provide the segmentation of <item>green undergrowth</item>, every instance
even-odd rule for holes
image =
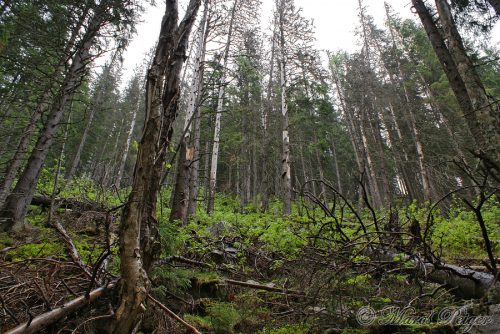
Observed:
[[[152,277],[154,295],[167,304],[173,297],[193,301],[192,308],[181,312],[186,320],[204,332],[227,334],[236,333],[285,334],[320,333],[325,329],[317,324],[328,319],[335,319],[342,330],[337,333],[366,333],[368,329],[357,326],[354,319],[355,310],[367,305],[377,309],[411,300],[421,294],[431,295],[439,286],[424,284],[412,275],[414,265],[402,251],[394,256],[390,270],[379,270],[370,266],[371,256],[362,252],[368,240],[376,240],[376,227],[371,210],[361,209],[355,213],[345,208],[328,215],[310,202],[295,202],[291,217],[281,216],[281,202],[272,200],[268,212],[262,212],[252,205],[242,208],[238,200],[231,196],[217,194],[214,213],[208,215],[200,203],[196,216],[186,225],[168,222],[170,211],[168,205],[170,189],[164,189],[160,196],[157,214],[159,222],[162,249],[161,258],[177,255],[196,259],[209,265],[205,268],[170,264],[155,268]],[[396,241],[403,247],[410,249],[412,239],[409,235],[413,221],[418,221],[422,235],[427,230],[426,241],[446,261],[453,264],[456,258],[472,257],[486,259],[486,253],[480,227],[473,212],[456,202],[445,215],[427,205],[411,204],[397,208],[377,210],[376,217],[379,229],[391,229],[390,222],[396,218]],[[14,262],[36,257],[48,257],[67,259],[65,247],[53,229],[47,226],[47,211],[32,206],[27,221],[36,230],[35,237],[7,252],[7,257]],[[223,284],[224,278],[254,281],[292,289],[303,289],[308,293],[321,292],[323,297],[319,305],[305,306],[319,310],[318,316],[305,316],[301,318],[275,318],[276,314],[282,314],[283,295],[274,292],[232,287]],[[63,187],[58,196],[99,201],[109,207],[120,205],[126,197],[126,190],[119,194],[103,191],[83,178],[78,178]],[[95,263],[102,252],[102,235],[87,233],[90,227],[75,227],[70,217],[64,222],[82,259],[89,264]],[[500,234],[500,209],[491,198],[482,211],[494,252],[498,257]],[[313,277],[311,265],[316,262],[305,262],[311,255],[315,261],[339,262],[340,271],[333,273],[316,266]],[[428,299],[423,308],[441,307],[453,302],[451,295],[443,293],[435,300]],[[13,246],[17,241],[5,234],[0,234],[0,248]],[[111,273],[119,275],[119,257],[113,256],[109,268]],[[38,192],[45,194],[52,190],[49,175],[45,175],[44,185]],[[365,229],[371,239],[361,236]],[[345,246],[345,238],[355,241]],[[114,245],[114,254],[118,254],[118,246]],[[114,223],[118,228],[118,216]]]

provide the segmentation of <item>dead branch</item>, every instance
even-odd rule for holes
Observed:
[[[116,282],[112,282],[107,285],[91,291],[87,298],[83,295],[63,305],[63,306],[35,317],[28,322],[22,324],[6,332],[5,334],[28,334],[35,333],[58,321],[87,305],[93,302],[103,295],[107,291],[114,288]]]
[[[192,332],[194,334],[201,334],[201,332],[196,329],[196,328],[189,324],[168,308],[160,302],[150,295],[148,295],[148,299],[149,299],[153,302],[159,307],[163,310],[171,317],[177,321]]]
[[[225,279],[221,281],[228,284],[245,287],[255,289],[281,293],[286,294],[301,296],[304,296],[304,293],[294,290],[285,289],[256,283],[250,282],[246,282],[238,281],[230,279]]]
[[[58,208],[75,210],[84,211],[89,211],[106,212],[107,210],[102,204],[92,201],[88,200],[82,201],[72,198],[57,198],[53,200]],[[32,200],[31,205],[38,206],[45,208],[49,208],[52,203],[51,197],[45,196],[34,196]]]

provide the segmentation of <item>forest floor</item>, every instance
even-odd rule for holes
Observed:
[[[273,202],[266,214],[250,206],[243,208],[235,198],[219,195],[214,213],[208,215],[200,210],[188,225],[168,223],[168,208],[160,206],[162,257],[156,264],[152,278],[153,288],[146,316],[142,323],[142,333],[186,333],[186,326],[165,311],[164,306],[202,333],[262,333],[498,333],[500,311],[497,284],[481,295],[436,279],[423,263],[426,251],[439,257],[439,263],[452,263],[476,272],[489,272],[480,232],[472,214],[456,206],[444,217],[437,212],[431,215],[428,207],[418,208],[414,203],[398,209],[357,212],[344,202],[332,203],[321,210],[313,200],[298,201],[292,217],[281,217],[279,202]],[[48,224],[49,210],[42,205],[31,206],[28,230],[14,237],[4,234],[0,235],[0,293],[2,310],[0,314],[1,332],[63,305],[79,296],[87,295],[97,287],[115,282],[119,275],[117,235],[120,211],[91,210],[87,207],[58,208]],[[112,290],[103,297],[47,329],[46,333],[90,333],[111,314]],[[500,208],[488,202],[483,213],[498,258]],[[432,225],[424,247],[411,232],[417,221],[423,226],[430,221]],[[102,207],[115,207],[119,200],[101,196]],[[89,203],[97,198],[79,197],[74,200]]]

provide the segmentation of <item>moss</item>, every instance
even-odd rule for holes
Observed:
[[[185,321],[194,326],[195,328],[208,331],[211,329],[211,325],[210,321],[207,317],[197,316],[199,315],[185,314],[184,317]]]
[[[20,261],[32,258],[41,257],[54,257],[61,258],[65,259],[66,257],[63,245],[59,243],[55,242],[46,242],[42,243],[31,243],[20,246],[6,254],[11,257],[12,261]]]
[[[13,238],[6,233],[0,233],[0,249],[1,249],[12,246],[14,245],[15,241]]]
[[[270,328],[265,328],[259,332],[257,333],[262,334],[304,334],[309,333],[310,329],[310,326],[306,324],[297,324],[293,325],[288,325],[281,327],[268,329]]]

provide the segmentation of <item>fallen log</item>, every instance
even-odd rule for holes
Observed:
[[[54,202],[57,207],[59,208],[75,210],[84,211],[88,211],[107,212],[107,209],[101,204],[93,201],[87,200],[82,201],[74,198],[56,198]],[[38,206],[46,209],[50,208],[52,201],[51,197],[38,195],[34,196],[31,202],[31,205]]]
[[[233,280],[231,279],[224,279],[220,281],[227,284],[250,288],[252,289],[263,290],[267,291],[300,296],[305,296],[303,295],[305,294],[295,290],[291,290],[284,288],[280,288],[273,286],[261,284],[251,281],[252,282],[247,281],[247,282]]]
[[[394,261],[394,257],[413,263],[419,274],[430,281],[447,286],[453,294],[460,298],[467,299],[478,299],[489,296],[492,302],[500,302],[500,283],[492,274],[474,270],[455,265],[440,263],[431,263],[416,255],[403,255],[394,251],[378,252],[371,250],[369,256],[386,261]]]
[[[114,288],[116,282],[112,282],[102,287],[96,289],[90,292],[87,297],[84,295],[77,298],[67,303],[60,307],[40,315],[4,333],[6,334],[30,334],[35,333],[60,320],[87,305],[93,302],[103,295],[107,291]]]

